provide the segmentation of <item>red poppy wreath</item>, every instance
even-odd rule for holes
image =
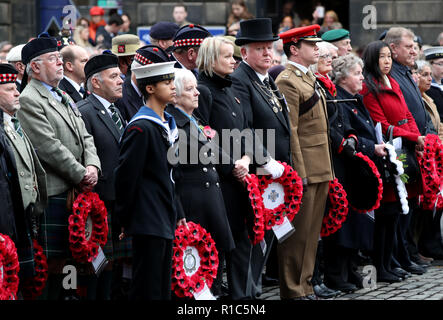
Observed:
[[[443,208],[443,198],[441,192],[443,181],[443,144],[437,135],[430,134],[425,137],[423,156],[419,158],[419,162],[423,180],[423,195],[421,198],[421,205],[424,210],[433,210],[434,208],[441,209]]]
[[[98,247],[106,245],[108,231],[107,212],[106,208],[103,202],[96,193],[90,192],[79,194],[73,204],[73,211],[69,218],[69,234],[70,249],[74,258],[77,262],[84,263],[91,262],[98,254]]]
[[[0,300],[16,300],[16,296],[19,284],[18,272],[20,270],[17,252],[14,242],[6,235],[0,234]]]
[[[260,242],[264,237],[265,230],[270,230],[273,226],[283,224],[285,216],[291,222],[299,210],[303,194],[303,189],[302,180],[294,169],[285,163],[280,162],[284,167],[284,171],[281,177],[274,179],[268,175],[262,176],[259,178],[255,175],[251,174],[246,180],[248,185],[249,196],[254,213],[255,222],[253,227],[253,231],[254,236],[251,240],[254,245]]]
[[[213,282],[217,275],[217,269],[219,264],[218,253],[210,233],[198,224],[191,222],[187,222],[187,226],[180,226],[176,229],[174,242],[172,268],[172,280],[171,287],[176,296],[180,298],[186,297],[191,298],[203,289],[205,285],[210,289]]]
[[[348,212],[348,201],[346,197],[347,195],[343,187],[336,178],[334,180],[329,182],[329,189],[328,194],[330,202],[328,214],[324,217],[321,230],[321,237],[326,237],[334,233],[341,228],[342,224],[346,219]]]
[[[43,252],[43,249],[34,238],[33,242],[35,270],[35,275],[33,278],[25,279],[22,284],[22,290],[23,296],[25,300],[32,300],[40,296],[42,292],[45,287],[48,275],[48,268],[47,259]]]

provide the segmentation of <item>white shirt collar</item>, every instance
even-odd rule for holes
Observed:
[[[267,72],[266,75],[264,75],[258,72],[254,69],[245,61],[242,61],[246,64],[254,71],[262,83],[263,83],[263,82],[267,77],[269,80],[269,75]]]
[[[133,81],[131,78],[131,84],[139,96],[140,97],[142,97],[142,95],[137,86]]]
[[[288,61],[288,63],[289,63],[296,67],[301,71],[306,74],[307,74],[308,70],[308,68],[302,65],[292,61]]]
[[[14,128],[14,125],[12,121],[12,115],[11,117],[8,113],[4,112],[3,115],[4,119],[4,123],[6,123],[12,128]]]
[[[80,90],[81,86],[73,80],[66,76],[63,77],[74,87],[76,91],[80,93]]]
[[[97,95],[98,94],[92,93],[100,102],[105,108],[107,110],[108,114],[112,116],[112,114],[110,110],[109,109],[109,108],[112,103],[102,97]]]

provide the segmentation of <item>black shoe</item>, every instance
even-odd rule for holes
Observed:
[[[401,282],[402,280],[402,278],[395,276],[392,274],[388,272],[381,272],[383,273],[377,272],[377,282],[385,282],[390,283]]]
[[[318,297],[326,299],[332,298],[336,296],[335,291],[331,290],[329,290],[325,285],[323,289],[320,285],[314,285],[313,288],[315,295]]]
[[[410,257],[411,261],[418,265],[422,267],[427,267],[431,265],[431,263],[422,259],[417,255],[411,255]]]
[[[341,283],[337,284],[331,285],[333,284],[328,284],[328,287],[335,290],[338,290],[344,293],[351,293],[357,290],[357,288],[354,284],[346,282]]]
[[[264,274],[262,274],[262,285],[265,286],[278,286],[279,284],[279,280],[275,278],[270,277]]]
[[[424,268],[414,263],[412,263],[412,264],[408,266],[404,266],[403,268],[404,270],[413,274],[420,275],[421,275],[428,271]]]
[[[323,283],[321,283],[320,286],[323,290],[329,291],[329,292],[334,294],[336,296],[340,295],[342,292],[338,290],[334,290],[329,288]]]
[[[412,276],[412,274],[399,267],[394,269],[390,271],[395,275],[399,276],[405,279],[406,279]]]
[[[363,280],[362,276],[358,273],[354,271],[350,271],[348,277],[348,282],[355,285],[358,289],[362,289],[363,287]]]

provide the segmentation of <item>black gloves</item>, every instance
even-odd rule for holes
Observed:
[[[356,142],[354,138],[346,138],[342,145],[342,152],[345,156],[349,157],[353,157],[356,153],[355,146],[356,146]]]

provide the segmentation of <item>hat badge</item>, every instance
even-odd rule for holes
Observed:
[[[125,45],[119,45],[118,48],[118,53],[125,53]]]

